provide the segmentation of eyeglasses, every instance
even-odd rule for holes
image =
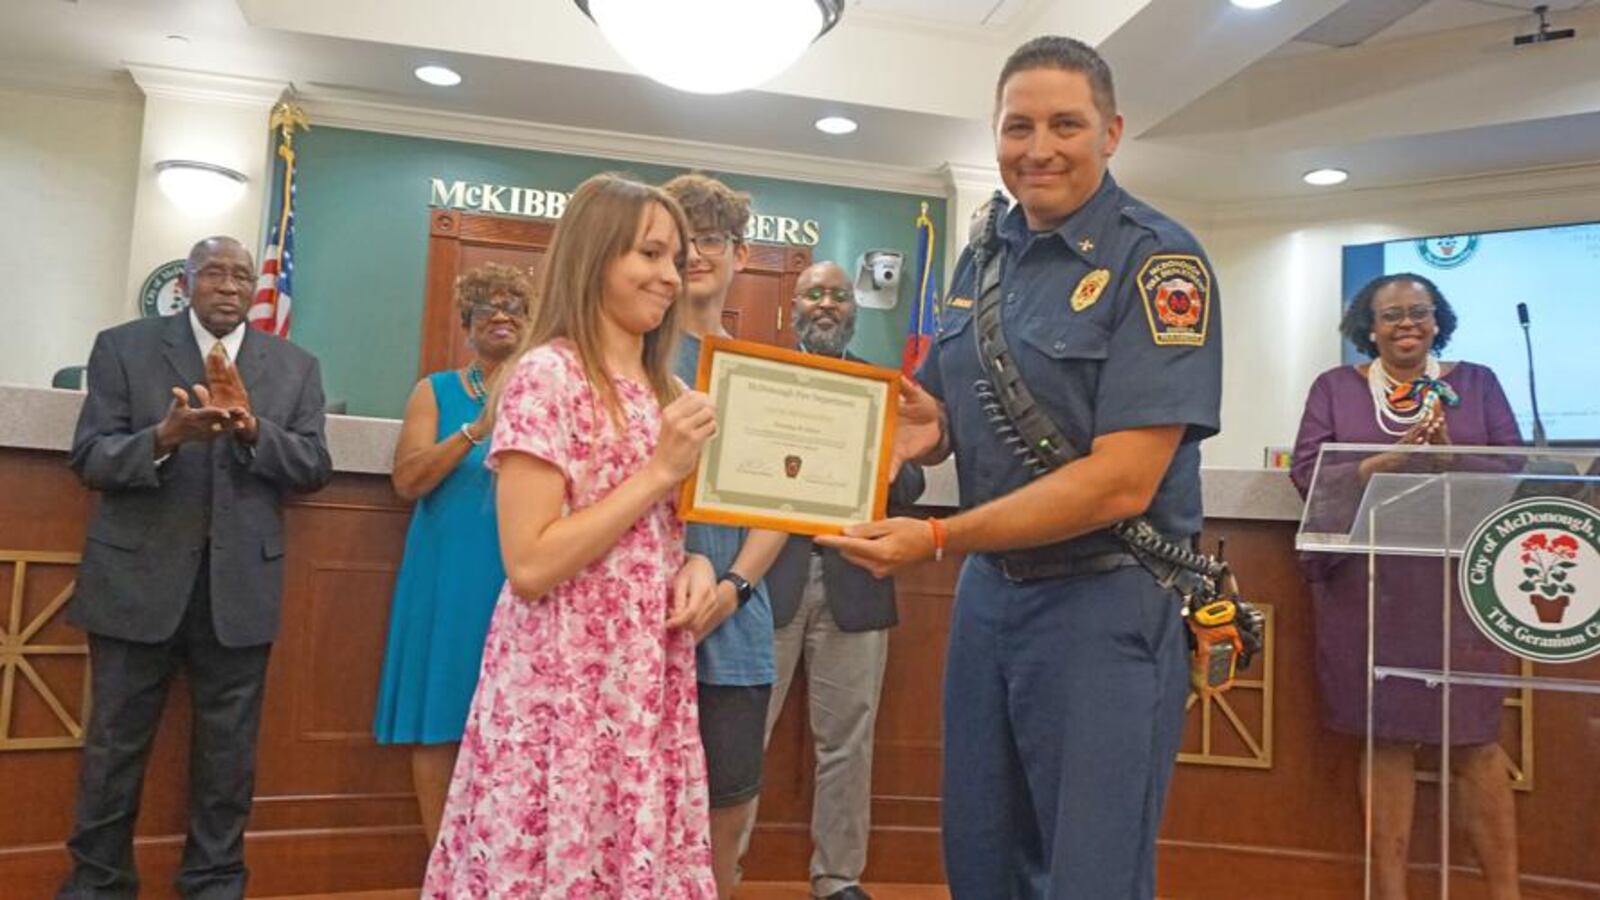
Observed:
[[[484,320],[492,318],[496,313],[501,314],[513,319],[521,319],[525,317],[528,311],[526,304],[519,302],[508,303],[500,302],[480,302],[469,303],[469,316],[475,320]]]
[[[690,239],[690,243],[700,256],[710,258],[722,256],[730,245],[739,239],[730,232],[709,232],[693,235]]]
[[[823,299],[831,297],[835,303],[842,305],[854,302],[853,291],[847,287],[825,287],[817,286],[797,293],[796,297],[805,299],[815,303],[820,303]]]
[[[229,270],[221,267],[208,266],[196,271],[195,276],[197,281],[210,285],[219,285],[227,281],[232,281],[239,284],[252,284],[258,279],[255,273],[246,269]]]
[[[1398,325],[1408,320],[1418,324],[1424,324],[1434,319],[1435,307],[1431,305],[1418,304],[1410,307],[1393,307],[1387,308],[1376,314],[1377,319],[1385,325]]]

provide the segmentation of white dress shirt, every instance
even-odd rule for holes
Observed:
[[[248,323],[242,322],[220,339],[207,330],[191,306],[187,312],[191,327],[203,361],[217,341],[221,340],[230,362],[236,364],[237,356],[243,340]]]

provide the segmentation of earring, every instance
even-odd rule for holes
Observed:
[[[1376,332],[1369,332],[1369,341],[1376,343]]]

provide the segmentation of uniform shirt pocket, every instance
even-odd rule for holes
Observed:
[[[1108,357],[1109,333],[1103,329],[1088,323],[1058,322],[1033,323],[1024,328],[1020,336],[1021,341],[1052,360],[1070,360],[1103,361]]]

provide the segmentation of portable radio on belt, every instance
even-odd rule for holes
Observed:
[[[1219,599],[1190,611],[1187,619],[1194,646],[1191,669],[1191,684],[1196,692],[1205,695],[1225,691],[1232,687],[1238,660],[1243,651],[1243,645],[1235,625],[1238,609],[1232,600]]]
[[[1232,687],[1236,672],[1246,668],[1263,646],[1263,617],[1257,609],[1239,598],[1236,581],[1220,557],[1205,556],[1168,538],[1141,516],[1115,524],[1111,529],[1133,556],[1163,584],[1176,590],[1183,598],[1183,611],[1192,651],[1191,683],[1203,697],[1224,691]],[[974,382],[974,389],[985,416],[1005,444],[1038,475],[1049,473],[1081,454],[1033,397],[1011,357],[1003,329],[999,287],[1001,280],[999,222],[1009,204],[998,190],[973,221],[969,243],[972,253],[975,302],[972,315],[979,359],[988,377]]]

